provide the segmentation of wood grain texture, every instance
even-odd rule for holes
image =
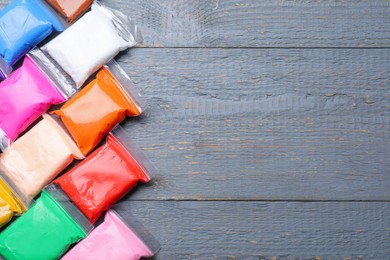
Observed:
[[[130,135],[155,163],[160,172],[151,186],[140,189],[133,196],[137,199],[192,199],[297,200],[390,200],[390,181],[388,156],[390,151],[390,98],[389,79],[390,69],[388,49],[333,49],[329,50],[275,49],[270,50],[222,49],[135,49],[128,55],[123,55],[119,60],[138,86],[143,89],[149,108],[140,120],[126,119],[125,127]]]
[[[191,202],[186,201],[180,202],[140,202],[135,201],[121,203],[116,208],[119,213],[125,216],[130,212],[137,217],[160,242],[164,246],[155,259],[270,259],[287,260],[296,259],[338,259],[342,260],[377,259],[388,259],[390,252],[390,220],[389,215],[390,203],[320,202]]]
[[[144,36],[144,46],[153,47],[163,46],[168,47],[390,47],[390,2],[385,0],[334,1],[292,0],[268,0],[264,1],[242,0],[197,0],[193,1],[175,0],[135,0],[131,1],[125,0],[112,1],[108,0],[102,0],[101,2],[121,10],[132,17],[141,28]]]
[[[264,1],[240,0],[197,0],[193,1],[161,0],[115,0],[101,0],[101,2],[111,7],[117,8],[131,16],[140,27],[144,36],[143,46],[152,47],[295,47],[390,47],[390,2],[385,0],[334,1],[292,0],[268,0]],[[0,9],[11,1],[9,0],[0,0]]]

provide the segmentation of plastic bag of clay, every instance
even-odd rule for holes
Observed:
[[[11,67],[32,48],[42,41],[54,31],[63,31],[66,25],[62,19],[43,1],[39,0],[14,0],[0,11],[0,79],[4,79],[8,76],[12,69]]]
[[[0,175],[0,228],[11,220],[13,216],[17,215],[21,215],[26,209],[25,205],[19,200],[19,198],[15,192],[6,181],[3,180]]]
[[[21,67],[13,72],[7,79],[0,83],[0,149],[3,150],[9,146],[24,131],[52,105],[59,104],[64,102],[77,90],[69,85],[67,79],[60,74],[53,65],[43,54],[39,49],[35,48],[27,54]]]
[[[110,210],[105,214],[104,222],[95,228],[87,237],[68,252],[61,260],[86,259],[94,259],[98,260],[113,259],[126,259],[137,260],[143,257],[151,257],[159,251],[160,247],[159,243],[134,216],[126,213],[126,217],[121,216],[114,210]]]
[[[52,112],[60,117],[62,121],[77,144],[82,153],[86,155],[93,150],[96,146],[109,131],[128,116],[132,117],[140,115],[142,112],[143,104],[140,100],[140,96],[135,89],[133,84],[128,76],[116,62],[112,60],[98,72],[95,79],[93,80],[67,102],[58,110]]]
[[[84,157],[81,153],[72,139],[58,121],[52,116],[45,114],[43,119],[5,150],[0,157],[0,176],[14,189],[20,200],[27,207],[30,205],[34,197],[39,194],[41,190],[61,172],[75,159],[83,159]]]
[[[74,81],[77,87],[81,87],[88,77],[90,76],[120,52],[135,45],[141,38],[138,27],[133,24],[129,18],[119,11],[94,3],[91,10],[84,15],[64,32],[42,47],[42,49],[50,55]]]
[[[26,213],[20,217],[13,223],[0,233],[0,255],[6,259],[59,259],[68,249],[73,244],[86,237],[92,228],[85,216],[73,205],[62,191],[57,186],[49,186],[43,191],[41,195]]]
[[[51,6],[65,18],[66,18],[69,24],[73,23],[73,22],[85,12],[86,12],[93,2],[93,0],[46,0]]]
[[[136,186],[139,182],[144,183],[148,182],[156,171],[153,165],[131,140],[125,133],[123,129],[118,125],[114,130],[107,135],[106,143],[98,148],[85,159],[75,167],[54,181],[54,183],[59,185],[69,197],[87,217],[92,223],[96,221],[104,211],[108,209]]]

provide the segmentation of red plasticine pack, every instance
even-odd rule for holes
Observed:
[[[87,158],[74,168],[53,182],[53,183],[58,184],[69,197],[89,219],[92,223],[96,221],[102,213],[123,197],[127,193],[136,186],[138,182],[146,183],[150,180],[150,176],[154,168],[146,158],[139,158],[143,155],[131,145],[122,128],[118,125],[115,129],[108,134],[106,143],[93,152]]]

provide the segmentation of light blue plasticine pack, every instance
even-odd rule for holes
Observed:
[[[62,19],[44,2],[41,0],[14,0],[0,11],[0,80],[6,78],[12,70],[12,66],[31,49],[46,38],[54,31],[63,31],[66,25]]]

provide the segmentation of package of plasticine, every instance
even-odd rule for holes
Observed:
[[[0,193],[0,228],[6,223],[10,221],[12,219],[13,215],[13,211],[10,207],[9,203],[1,198],[2,193],[1,195]]]
[[[83,159],[84,157],[81,153],[72,139],[54,116],[44,114],[42,120],[4,151],[0,158],[0,175],[12,189],[26,208],[30,205],[34,197],[51,181],[75,159]]]
[[[104,211],[108,209],[136,186],[138,182],[144,183],[148,182],[156,171],[154,166],[133,142],[126,135],[124,130],[118,124],[107,136],[106,143],[97,149],[75,167],[54,181],[53,183],[58,184],[73,202],[86,216],[93,223],[97,220]]]
[[[56,68],[43,54],[38,48],[34,48],[25,58],[22,66],[11,74],[7,79],[0,83],[0,150],[7,148],[11,143],[52,105],[65,102],[71,95],[75,93],[76,89],[71,86],[66,78],[60,74]]]
[[[73,244],[86,237],[93,227],[90,224],[83,214],[73,205],[62,191],[58,187],[50,185],[42,191],[41,195],[26,213],[19,218],[0,233],[0,254],[3,258],[7,259],[59,259],[68,249]]]
[[[12,69],[11,67],[32,48],[42,41],[54,31],[63,31],[66,26],[66,22],[60,17],[56,13],[51,7],[41,0],[14,0],[0,11],[0,79],[4,79],[8,76]]]
[[[65,18],[66,18],[69,24],[73,23],[73,22],[85,12],[86,12],[93,2],[93,0],[46,0],[51,6]]]
[[[119,52],[131,47],[141,40],[141,35],[137,26],[134,25],[129,18],[122,13],[99,4],[94,3],[91,10],[84,15],[72,25],[63,33],[59,35],[41,48],[50,55],[74,81],[77,87],[81,87],[88,77],[90,76],[110,60],[116,56]]]
[[[93,80],[67,102],[58,110],[52,112],[60,117],[62,121],[77,144],[82,153],[86,155],[93,150],[96,146],[109,131],[128,116],[132,117],[142,114],[143,103],[140,99],[140,94],[135,90],[134,85],[128,76],[116,62],[112,60],[98,72],[95,79]]]
[[[106,259],[126,259],[137,260],[143,257],[151,257],[157,253],[161,247],[159,243],[134,216],[130,214],[126,214],[126,217],[119,215],[117,211],[113,210],[109,210],[105,215],[104,222],[98,226],[83,240],[79,243],[60,259],[64,260],[85,259],[105,260]]]
[[[22,214],[26,209],[25,205],[20,201],[17,195],[15,195],[15,191],[6,183],[0,175],[0,228],[11,220],[13,216]]]

